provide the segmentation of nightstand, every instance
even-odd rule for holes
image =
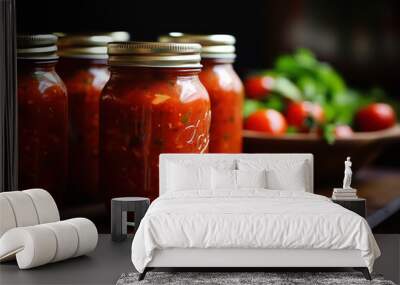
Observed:
[[[345,208],[354,212],[358,214],[364,218],[366,218],[366,199],[362,198],[358,198],[356,199],[348,200],[344,200],[332,199],[333,202],[340,205]]]
[[[122,197],[118,198],[113,198],[111,201],[111,235],[113,241],[124,241],[127,237],[127,226],[134,226],[136,231],[150,204],[150,200],[148,198],[140,197]],[[134,222],[127,222],[127,212],[134,212]]]

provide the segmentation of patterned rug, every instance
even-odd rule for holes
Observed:
[[[117,283],[117,285],[155,284],[160,285],[166,284],[177,285],[195,284],[232,285],[260,284],[275,285],[319,284],[330,285],[343,285],[350,284],[359,285],[357,284],[396,285],[392,281],[384,280],[382,276],[378,275],[372,275],[373,281],[366,280],[361,273],[357,272],[148,272],[144,280],[138,282],[138,273],[134,273],[122,274]]]

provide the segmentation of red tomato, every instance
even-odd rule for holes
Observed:
[[[287,125],[286,120],[283,115],[279,112],[275,110],[271,109],[264,109],[256,112],[250,115],[247,119],[245,123],[245,129],[253,130],[275,135],[281,135],[285,133],[287,129]]]
[[[247,77],[244,82],[245,89],[246,95],[249,98],[256,99],[260,99],[268,95],[270,92],[272,88],[275,79],[269,76],[254,75],[254,76]]]
[[[383,103],[373,103],[359,110],[356,115],[356,124],[359,130],[367,132],[370,131],[376,131],[388,128],[394,126],[396,122],[396,115],[393,109],[390,105]]]
[[[324,112],[321,106],[315,103],[310,102],[306,101],[300,102],[294,102],[289,104],[286,111],[286,117],[288,124],[296,127],[299,131],[306,132],[319,124],[324,122]],[[309,123],[307,119],[311,119]]]
[[[337,138],[347,138],[352,136],[353,135],[353,131],[351,127],[347,125],[339,125],[337,126],[336,126],[334,131],[336,139]]]

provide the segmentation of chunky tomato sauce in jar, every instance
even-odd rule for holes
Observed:
[[[22,35],[17,37],[18,45],[18,61],[17,65],[18,75],[17,81],[18,111],[19,175],[19,189],[36,188],[43,188],[49,191],[59,204],[62,198],[66,184],[67,166],[67,149],[68,111],[67,92],[63,82],[55,71],[55,65],[57,61],[56,48],[57,37],[53,35]]]
[[[106,196],[106,203],[109,204],[110,198],[120,196],[139,196],[148,197],[153,200],[158,196],[159,190],[158,180],[159,170],[158,166],[160,153],[203,153],[208,151],[210,118],[210,104],[208,94],[198,77],[201,68],[200,61],[200,44],[179,44],[131,42],[129,43],[112,43],[108,45],[111,76],[101,95],[100,138],[100,151],[101,157],[100,184]]]
[[[69,34],[61,36],[59,40],[59,50],[60,60],[57,66],[57,71],[64,81],[68,91],[69,111],[69,159],[68,186],[70,194],[67,200],[72,203],[85,202],[92,202],[100,199],[98,187],[99,143],[99,101],[101,92],[109,77],[109,73],[107,65],[107,44],[117,38],[121,40],[129,40],[129,34],[125,32],[116,32],[104,34]]]
[[[244,96],[244,91],[243,84],[233,68],[232,64],[235,58],[235,37],[228,35],[193,35],[177,33],[172,33],[168,36],[159,37],[161,42],[191,42],[200,43],[202,47],[201,55],[203,68],[199,76],[201,81],[206,88],[209,94],[211,103],[212,117],[210,133],[210,142],[209,151],[215,153],[237,153],[241,152],[242,146],[242,111]]]

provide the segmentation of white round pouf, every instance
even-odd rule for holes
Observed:
[[[0,259],[7,257],[7,259],[14,255],[16,256],[17,262],[20,269],[26,269],[39,266],[51,262],[55,255],[57,250],[57,243],[55,233],[50,229],[37,224],[36,226],[22,227],[18,227],[10,230],[5,233],[0,240]]]
[[[55,262],[70,258],[74,256],[78,248],[79,239],[78,234],[74,228],[71,224],[64,221],[60,221],[62,222],[57,222],[45,224],[41,226],[46,227],[52,230],[56,236],[57,246],[57,251],[52,261],[50,262]]]
[[[17,227],[22,227],[35,225],[39,223],[38,215],[36,209],[32,200],[29,195],[23,192],[19,191],[12,191],[8,192],[2,192],[1,195],[7,199],[10,203],[12,209],[15,216],[16,224]]]
[[[86,218],[76,218],[63,221],[59,221],[60,217],[56,203],[50,194],[46,191],[42,189],[30,189],[23,191],[18,191],[4,192],[0,193],[0,262],[11,260],[16,258],[20,269],[27,269],[62,260],[86,254],[95,249],[98,241],[98,233],[95,224]]]
[[[21,191],[24,193],[28,194],[32,200],[36,209],[38,216],[39,220],[39,224],[49,223],[59,221],[60,217],[58,209],[56,204],[52,196],[46,191],[42,189],[36,188],[38,189],[32,189]]]
[[[83,218],[75,218],[63,221],[69,223],[76,229],[78,234],[79,240],[78,248],[74,256],[74,257],[82,255],[94,250],[96,248],[98,240],[98,234],[97,229],[94,224],[90,220]]]
[[[6,232],[10,229],[14,228],[17,226],[13,210],[8,199],[1,195],[1,192],[0,194],[0,238]]]
[[[98,238],[96,226],[90,221],[84,218],[76,218],[68,220],[26,227],[18,227],[7,231],[0,239],[0,261],[12,260],[15,256],[20,269],[26,269],[83,255],[88,253],[96,248]]]

